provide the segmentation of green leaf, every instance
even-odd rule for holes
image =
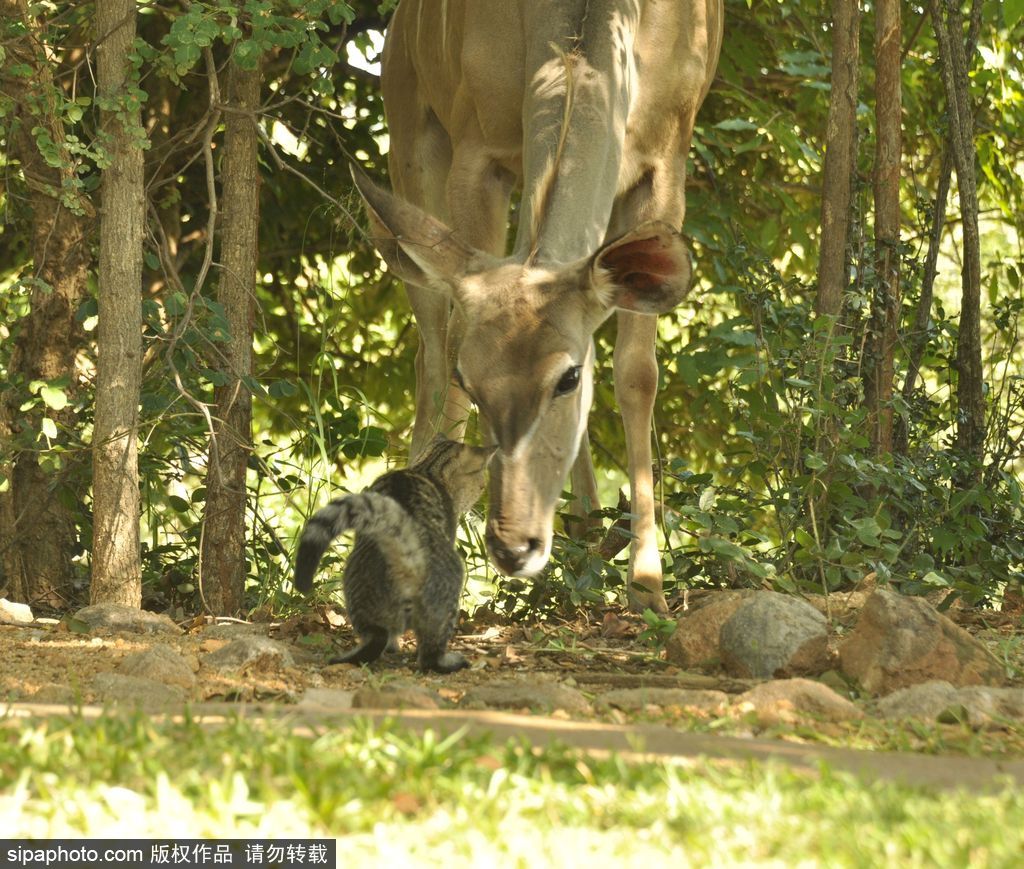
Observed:
[[[47,437],[51,439],[56,439],[58,435],[57,427],[53,419],[48,417],[44,417],[41,422],[41,432]]]
[[[176,495],[170,495],[168,498],[168,502],[173,510],[179,513],[187,513],[190,508],[190,503],[181,497]]]
[[[56,411],[60,411],[66,407],[68,403],[67,397],[63,390],[59,388],[51,386],[43,386],[40,391],[40,395],[47,406]]]
[[[1024,0],[1004,0],[1003,5],[1003,13],[1005,23],[1008,29],[1013,29],[1024,15]]]

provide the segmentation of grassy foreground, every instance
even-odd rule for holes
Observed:
[[[1024,850],[1024,796],[1007,788],[995,795],[936,793],[889,784],[871,784],[825,770],[813,778],[778,766],[728,763],[634,762],[456,734],[443,740],[396,727],[365,724],[312,736],[293,735],[282,723],[235,721],[217,727],[154,721],[140,715],[87,720],[76,718],[4,722],[0,729],[0,828],[5,836],[339,836],[339,865],[517,865],[635,864],[670,857],[674,865],[1019,866]]]

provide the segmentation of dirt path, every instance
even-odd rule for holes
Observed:
[[[823,765],[832,771],[848,772],[870,781],[879,780],[932,788],[992,791],[1009,784],[1024,787],[1024,760],[997,759],[870,751],[801,744],[775,740],[680,732],[665,726],[648,724],[618,725],[489,711],[405,710],[325,710],[256,703],[201,703],[190,707],[191,718],[213,727],[236,715],[248,719],[272,719],[285,722],[299,733],[347,726],[355,718],[397,722],[418,732],[430,729],[445,735],[462,729],[471,734],[489,734],[500,740],[523,737],[539,747],[555,742],[592,752],[616,752],[629,759],[672,758],[698,766],[710,762],[755,762],[780,763],[802,771],[819,773]],[[62,704],[0,703],[0,719],[8,726],[39,717],[74,714],[89,718],[119,713],[95,705],[73,709]]]

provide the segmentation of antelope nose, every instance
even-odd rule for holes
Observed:
[[[536,555],[542,551],[543,545],[539,539],[531,538],[514,543],[502,541],[493,531],[488,530],[486,534],[486,541],[488,549],[494,561],[501,572],[506,575],[513,576],[519,575],[527,563]]]

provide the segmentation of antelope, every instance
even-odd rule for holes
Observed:
[[[594,331],[614,310],[618,318],[613,363],[615,394],[624,424],[631,495],[632,535],[627,584],[631,606],[666,611],[655,520],[651,428],[657,386],[656,315],[672,309],[689,290],[691,271],[688,251],[679,233],[683,220],[686,163],[695,117],[714,76],[722,40],[723,0],[401,0],[388,29],[382,60],[382,90],[390,138],[389,165],[392,193],[354,172],[378,252],[406,285],[421,339],[416,358],[416,410],[411,453],[415,458],[438,429],[461,432],[474,403],[484,435],[498,446],[490,468],[487,546],[494,564],[506,575],[534,577],[549,559],[556,505],[570,471],[575,497],[592,510],[599,502],[586,433],[593,391]],[[506,254],[510,199],[516,186],[522,191],[512,254]]]

